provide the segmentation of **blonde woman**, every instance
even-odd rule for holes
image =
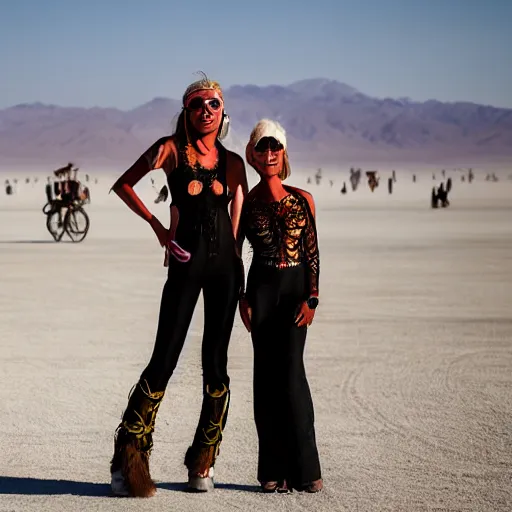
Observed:
[[[312,324],[319,301],[319,254],[315,220],[315,208],[313,198],[308,192],[282,184],[290,173],[285,132],[280,123],[265,119],[256,124],[246,149],[246,160],[260,175],[260,182],[248,193],[242,209],[241,232],[251,243],[253,254],[247,282],[247,291],[240,301],[240,313],[245,326],[251,333],[254,352],[254,412],[259,442],[258,477],[264,492],[287,492],[294,489],[317,493],[323,486],[315,436],[313,403],[305,373],[303,357],[308,327]]]

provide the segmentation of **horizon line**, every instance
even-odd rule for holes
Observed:
[[[223,89],[226,94],[231,88],[242,87],[254,87],[260,89],[266,89],[274,87],[287,88],[300,83],[309,82],[322,82],[333,83],[347,87],[354,90],[353,96],[360,95],[372,99],[382,101],[389,100],[418,105],[433,102],[452,105],[455,104],[465,104],[474,105],[502,110],[512,110],[512,107],[504,107],[498,106],[488,103],[479,103],[475,101],[465,100],[442,101],[435,98],[430,98],[423,101],[419,100],[415,100],[409,97],[373,96],[364,93],[355,87],[341,81],[324,77],[311,77],[294,81],[287,84],[277,84],[258,85],[249,83],[243,84],[234,84]],[[154,97],[142,103],[137,104],[130,108],[123,109],[118,107],[108,106],[101,106],[97,104],[89,106],[70,105],[66,106],[53,103],[47,103],[37,100],[13,104],[2,108],[0,108],[0,112],[13,108],[24,107],[33,107],[35,106],[80,109],[85,110],[104,109],[115,110],[121,112],[129,112],[155,101],[159,100],[174,101],[181,103],[181,99],[163,96],[154,96]]]

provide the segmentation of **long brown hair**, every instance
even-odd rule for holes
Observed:
[[[176,138],[177,141],[182,143],[186,145],[188,141],[187,140],[187,135],[185,127],[185,118],[186,114],[184,107],[179,114],[176,123],[175,129],[172,135]]]

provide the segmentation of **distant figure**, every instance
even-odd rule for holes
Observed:
[[[54,199],[56,199],[60,198],[62,189],[62,182],[58,181],[54,181],[53,184],[53,191]]]
[[[465,182],[465,175],[461,175],[461,181],[464,182]]]
[[[307,180],[307,184],[311,184],[312,180],[311,181],[311,177],[308,177]]]
[[[449,190],[445,189],[444,183],[441,183],[437,189],[434,186],[432,190],[431,201],[431,208],[439,208],[439,202],[444,209],[450,205],[448,198],[448,194]],[[451,189],[451,183],[450,186]]]
[[[438,199],[442,204],[443,197],[445,196],[445,192],[444,185],[442,182],[437,189],[437,195]]]
[[[30,183],[30,178],[26,178],[25,181],[26,184]]]
[[[169,193],[168,189],[166,185],[164,185],[161,189],[157,197],[154,202],[157,204],[161,202],[165,202],[167,200]]]
[[[322,177],[322,170],[323,169],[319,168],[316,173],[315,176],[315,180],[317,185],[320,185]]]
[[[361,176],[361,169],[358,169],[357,172],[354,168],[350,168],[350,179],[352,190],[355,192],[357,189],[360,182]]]
[[[161,202],[165,202],[167,200],[169,193],[167,186],[165,184],[158,192],[155,186],[155,182],[153,178],[150,178],[153,190],[155,190],[156,193],[157,191],[157,196],[155,200],[154,201],[155,205]]]
[[[39,180],[36,176],[33,181],[35,181],[33,182],[37,184]]]
[[[47,200],[50,204],[55,199],[54,195],[54,191],[52,186],[51,179],[49,176],[47,179],[47,183],[45,187],[45,191],[47,199]]]
[[[468,171],[468,179],[469,183],[473,183],[472,182],[474,178],[474,175],[472,170],[471,167]]]
[[[393,178],[388,178],[388,193],[391,194],[392,194],[393,190]]]
[[[434,172],[432,175],[432,180],[436,180],[436,176]]]
[[[71,175],[71,171],[69,174],[68,183],[69,197],[71,201],[77,201],[80,197],[80,191],[81,185],[77,178],[78,168],[74,168],[72,172],[74,173],[72,178]]]
[[[74,164],[70,162],[65,166],[54,170],[54,175],[58,177],[62,177],[67,174],[71,172],[72,169]]]
[[[340,191],[342,195],[347,193],[347,189],[346,184],[347,183],[343,182],[343,185]]]
[[[434,187],[432,188],[431,199],[431,207],[434,209],[438,208],[438,198],[437,194],[436,187]]]
[[[85,174],[85,181],[88,182],[89,182],[89,177],[90,179],[89,174]]]
[[[330,187],[332,188],[334,184],[334,182],[335,181],[331,180],[328,182],[330,183]]]
[[[452,188],[452,179],[450,178],[448,178],[446,185],[446,190],[447,194],[450,193],[450,192]]]
[[[396,173],[394,169],[392,172],[392,181],[395,182],[396,182]]]
[[[368,184],[371,191],[371,192],[375,191],[373,190],[378,187],[379,178],[378,175],[378,171],[367,171],[366,173],[368,180]]]
[[[82,191],[80,195],[80,199],[86,204],[90,204],[91,201],[90,192],[89,188],[85,186]]]
[[[448,195],[448,190],[446,190],[443,183],[441,183],[438,189],[437,194],[437,195],[442,207],[445,208],[449,206]]]
[[[445,177],[446,173],[445,169],[443,169],[442,172],[442,176]]]
[[[413,183],[416,183],[416,176],[414,173],[412,177]]]
[[[5,194],[9,196],[13,194],[13,188],[9,181],[10,180],[6,180],[5,187]]]
[[[69,201],[70,197],[69,186],[69,176],[73,167],[73,163],[70,162],[65,166],[57,169],[53,171],[54,174],[59,181],[54,183],[54,191],[56,199],[61,199],[64,201]]]

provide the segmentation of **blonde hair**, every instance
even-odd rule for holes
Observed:
[[[258,141],[265,136],[272,136],[282,144],[284,148],[283,161],[283,166],[278,176],[282,181],[286,180],[291,174],[291,169],[287,150],[286,137],[286,133],[283,127],[276,121],[268,119],[261,119],[256,125],[252,131],[246,148],[246,161],[259,173],[254,160],[254,149]],[[264,129],[269,128],[275,133],[266,133]]]
[[[207,90],[215,90],[223,101],[223,93],[220,85],[217,81],[210,80],[204,72],[200,72],[204,77],[194,82],[188,86],[182,98],[183,109],[178,117],[175,134],[179,137],[184,139],[185,143],[185,156],[189,165],[193,167],[197,164],[197,155],[194,147],[190,139],[187,114],[185,107],[186,102],[189,96],[198,91]],[[227,134],[229,123],[229,118],[223,110],[223,114],[217,137],[222,140]]]
[[[182,100],[184,106],[187,99],[192,93],[202,90],[215,90],[220,96],[223,100],[223,93],[220,84],[217,82],[209,79],[205,73],[201,72],[199,73],[203,75],[203,78],[190,84],[185,91]]]

